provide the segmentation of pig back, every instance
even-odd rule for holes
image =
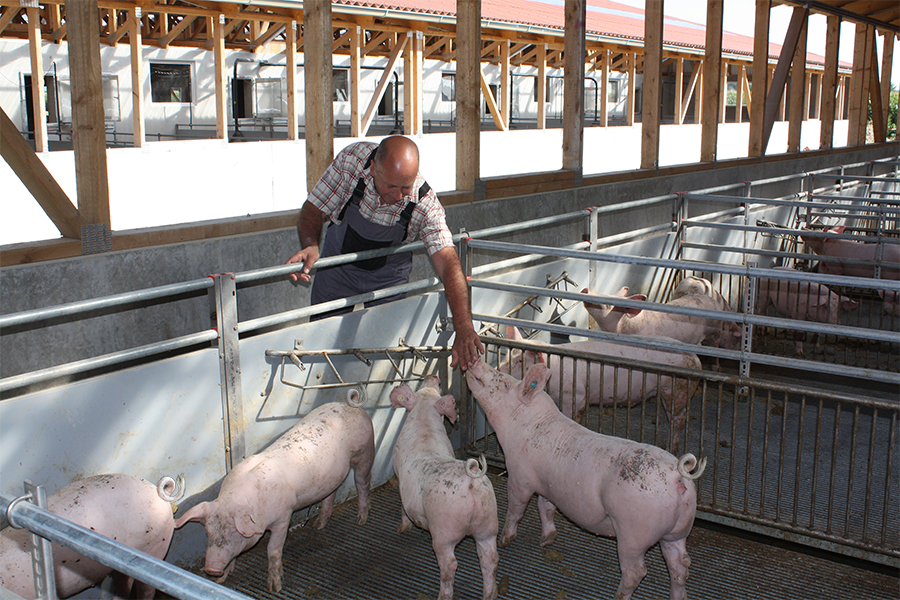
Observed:
[[[167,553],[174,529],[173,506],[159,496],[156,486],[143,479],[123,474],[110,474],[91,477],[74,482],[48,497],[48,510],[72,522],[160,559]],[[8,529],[0,533],[0,585],[26,598],[34,598],[30,552],[29,531]],[[113,570],[109,567],[85,557],[68,548],[55,544],[53,548],[58,594],[62,599],[94,586]]]

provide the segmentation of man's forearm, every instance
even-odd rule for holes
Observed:
[[[310,203],[306,201],[301,208],[298,219],[297,226],[301,248],[306,248],[310,246],[320,246],[322,228],[325,218],[324,213]]]

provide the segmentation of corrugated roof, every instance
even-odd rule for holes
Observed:
[[[498,24],[506,23],[519,27],[530,27],[564,31],[564,0],[482,0],[481,5],[482,20]],[[587,0],[586,15],[586,34],[636,41],[644,41],[644,10],[608,0]],[[333,5],[353,6],[384,10],[456,17],[456,0],[334,0]],[[705,25],[666,16],[664,24],[664,43],[694,50],[702,50],[705,46]],[[723,32],[723,52],[753,57],[753,37],[728,32]],[[782,45],[769,43],[769,55],[774,58],[780,55]],[[824,64],[824,56],[808,53],[808,62]]]

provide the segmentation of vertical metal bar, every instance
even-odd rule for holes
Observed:
[[[721,441],[722,425],[723,389],[723,382],[719,382],[718,387],[717,400],[715,404],[716,408],[715,439],[714,450],[715,463],[718,472],[718,465],[722,464],[720,461],[720,452],[721,444],[717,442]],[[718,491],[719,487],[717,483],[713,483],[712,506],[717,508],[718,504]],[[736,405],[736,396],[734,402]]]
[[[708,382],[705,378],[701,380],[699,388],[701,392],[700,405],[700,424],[699,439],[698,456],[702,456],[704,443],[706,436],[706,420],[707,402]],[[697,493],[699,498],[702,488],[706,485],[696,479],[697,487]]]
[[[750,376],[751,361],[748,357],[752,351],[752,347],[753,325],[745,320],[742,324],[741,351],[742,353],[739,368],[739,372],[740,376],[745,378]],[[746,287],[746,292],[743,299],[743,312],[744,316],[753,314],[754,310],[754,303],[757,292],[757,278],[749,276],[749,270],[744,279],[747,282]],[[745,264],[748,269],[757,267],[756,261]]]
[[[763,466],[761,479],[760,516],[766,516],[765,501],[768,472],[769,439],[771,412],[771,392],[768,392],[765,402],[764,409],[763,445],[762,460]]]
[[[463,413],[466,417],[459,424],[459,432],[463,454],[461,458],[465,458],[466,448],[475,443],[476,429],[474,423],[477,413],[477,404],[469,392],[466,377],[460,377],[460,396],[463,400]],[[468,284],[472,275],[472,251],[468,243],[470,238],[464,237],[459,240],[458,253],[462,271]],[[470,286],[467,292],[470,313],[472,302],[472,291]],[[499,346],[497,352],[497,365],[499,368]],[[509,359],[510,373],[512,370],[511,355]],[[485,427],[485,444],[486,446],[487,431]],[[485,361],[488,358],[486,354]]]
[[[782,521],[781,510],[782,502],[785,484],[784,482],[786,463],[787,429],[787,416],[788,406],[786,395],[783,401],[783,408],[781,418],[781,428],[779,444],[779,461],[777,491],[777,499],[775,515],[775,520]]]
[[[239,340],[237,330],[238,323],[235,275],[231,273],[224,273],[213,276],[215,285],[213,290],[217,323],[221,389],[223,413],[225,452],[225,467],[228,472],[246,456],[245,425],[242,396]]]
[[[853,498],[854,480],[856,472],[856,463],[858,432],[859,425],[860,407],[856,404],[854,412],[853,424],[851,434],[851,441],[850,464],[847,479],[847,493],[844,526],[844,536],[849,540],[851,533],[850,529],[851,517],[851,509],[853,505]]]
[[[891,417],[889,441],[887,455],[887,467],[885,473],[886,480],[885,486],[881,532],[881,536],[879,541],[882,546],[886,545],[889,536],[888,529],[888,516],[890,511],[890,507],[898,505],[892,501],[891,488],[891,484],[893,476],[894,451],[895,449],[898,411],[894,410]],[[891,536],[896,535],[892,531]]]
[[[834,430],[834,434],[831,452],[831,467],[830,471],[831,475],[829,481],[827,519],[825,533],[830,534],[833,532],[834,523],[833,522],[835,506],[836,476],[837,461],[840,436],[841,402],[835,403]]]
[[[731,447],[729,473],[729,483],[727,501],[727,505],[729,509],[733,509],[733,502],[735,479],[735,470],[737,447],[736,449],[737,436],[738,418],[737,414],[738,410],[737,398],[736,397],[732,412],[732,417],[730,441]]]
[[[820,398],[818,404],[815,426],[815,447],[813,457],[813,468],[809,526],[810,530],[814,530],[816,514],[816,505],[819,482],[819,460],[821,448],[822,422],[824,404],[824,400]]]
[[[867,477],[864,501],[863,519],[862,528],[862,541],[867,542],[869,538],[868,532],[870,508],[872,507],[873,485],[873,480],[875,469],[875,443],[878,426],[878,409],[874,407],[871,419],[871,432],[868,453],[868,460]],[[889,506],[884,506],[883,510],[888,510]]]
[[[600,214],[598,210],[592,209],[588,218],[589,222],[589,230],[590,252],[596,252],[598,247],[598,241],[601,236]],[[589,261],[589,267],[588,286],[590,290],[597,290],[597,273],[599,266],[598,261]]]
[[[748,476],[745,478],[749,486],[749,475],[751,466],[753,463],[753,432],[755,412],[755,402],[750,401],[748,405],[747,432],[746,449],[746,469]],[[749,514],[749,506],[750,494],[745,491],[744,498],[744,514]],[[761,494],[764,496],[764,486]]]
[[[56,584],[52,545],[51,541],[31,532],[32,552],[32,567],[35,598],[42,600],[57,600],[58,596]],[[30,496],[30,501],[40,508],[48,510],[46,492],[43,486],[35,485],[29,480],[24,480],[24,487],[26,496]]]
[[[793,514],[791,523],[793,527],[797,527],[798,522],[799,500],[801,492],[800,488],[802,472],[803,446],[805,427],[805,421],[806,395],[801,395],[798,420],[798,426],[799,430],[797,435],[796,454],[796,460],[794,489]],[[787,420],[787,414],[785,414],[785,420]]]

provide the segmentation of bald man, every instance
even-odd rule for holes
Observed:
[[[311,281],[310,271],[319,258],[399,245],[421,238],[440,278],[452,313],[455,333],[451,365],[467,370],[485,350],[473,326],[468,299],[468,288],[445,217],[445,213],[435,193],[419,173],[419,153],[415,142],[403,136],[390,136],[378,144],[365,141],[352,144],[341,151],[316,185],[301,208],[298,221],[298,230],[302,249],[285,263],[303,263],[303,269],[290,275],[291,280]],[[317,270],[312,280],[311,303],[315,304],[408,283],[413,253],[406,252]],[[367,303],[367,307],[403,298],[404,293]],[[350,312],[352,306],[322,314],[319,318]],[[320,253],[321,230],[327,218],[329,224]]]

